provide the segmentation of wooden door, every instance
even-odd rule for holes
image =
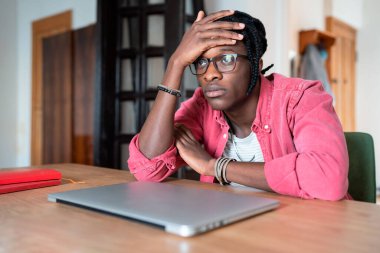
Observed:
[[[73,31],[73,44],[72,48],[73,62],[72,68],[73,82],[73,112],[72,161],[76,163],[91,165],[93,164],[93,148],[94,102],[95,63],[96,59],[95,48],[96,50],[95,35],[95,25],[92,25]]]
[[[335,44],[330,48],[327,66],[329,76],[333,92],[335,96],[335,109],[342,123],[344,131],[355,131],[355,86],[356,88],[355,79],[356,51],[356,30],[347,24],[332,17],[328,17],[326,20],[326,29],[334,35],[336,39]]]
[[[43,65],[42,104],[43,112],[42,123],[43,135],[42,150],[43,164],[52,163],[68,163],[72,161],[72,77],[71,69],[72,63],[72,42],[72,32],[65,32],[65,33],[47,38],[43,39]]]
[[[91,26],[49,37],[43,40],[43,59],[42,106],[43,110],[42,117],[42,140],[42,163],[67,163],[71,162],[85,164],[89,165],[93,164],[93,119],[94,105],[93,101],[94,95],[95,59],[95,24]]]

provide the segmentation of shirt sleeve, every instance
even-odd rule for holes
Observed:
[[[185,163],[178,153],[174,143],[162,154],[148,160],[140,150],[138,141],[140,137],[138,133],[132,140],[129,146],[129,153],[128,165],[129,169],[138,181],[151,181],[158,182],[163,180],[177,171],[180,167],[185,165]],[[203,134],[201,123],[202,121],[202,101],[201,90],[198,88],[195,92],[193,97],[182,103],[180,109],[176,112],[174,122],[176,123],[183,124],[190,129],[197,140],[201,141]]]
[[[142,181],[151,181],[158,182],[163,180],[173,174],[183,161],[177,158],[177,150],[173,144],[162,154],[151,159],[149,159],[139,150],[139,146],[138,142],[139,138],[139,134],[137,134],[132,140],[129,147],[130,156],[128,160],[128,165],[130,172],[134,175],[137,180]]]
[[[289,195],[309,199],[314,198],[328,200],[339,200],[347,196],[348,182],[348,154],[344,134],[339,120],[332,105],[332,98],[323,90],[322,85],[318,82],[308,82],[307,87],[303,92],[297,92],[297,94],[289,104],[294,108],[288,108],[290,115],[290,127],[292,130],[294,144],[296,151],[270,161],[265,164],[265,173],[269,186],[275,191],[281,194]]]

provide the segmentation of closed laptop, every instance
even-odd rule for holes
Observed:
[[[277,200],[245,195],[196,188],[166,183],[140,182],[127,183],[76,190],[59,193],[49,194],[48,199],[49,201],[65,203],[100,211],[127,218],[141,221],[159,226],[163,228],[168,232],[187,237],[223,226],[276,208],[280,204]]]

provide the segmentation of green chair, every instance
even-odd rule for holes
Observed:
[[[354,132],[344,132],[345,136],[348,150],[349,158],[349,186],[348,193],[352,196],[354,200],[376,203],[376,193],[375,162],[375,158],[374,145],[373,141],[372,136],[366,133]]]

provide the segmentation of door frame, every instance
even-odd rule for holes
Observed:
[[[42,42],[44,38],[72,30],[72,11],[69,10],[64,12],[41,19],[37,20],[32,23],[32,78],[31,123],[31,165],[41,165],[43,160],[42,152],[43,148],[42,144],[43,142],[43,104],[42,97],[43,99],[42,78]]]

